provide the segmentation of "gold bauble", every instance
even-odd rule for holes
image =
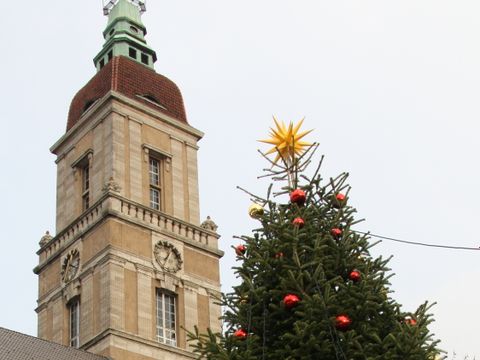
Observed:
[[[248,303],[248,296],[243,296],[242,298],[241,296],[240,302],[243,306],[244,305]]]
[[[264,208],[258,204],[253,203],[249,208],[248,212],[250,217],[254,219],[259,219],[264,213]]]

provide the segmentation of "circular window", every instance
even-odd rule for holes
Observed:
[[[136,27],[132,26],[131,25],[130,30],[134,33],[138,33],[138,29]]]
[[[109,34],[111,36],[115,33],[115,29],[112,29]]]

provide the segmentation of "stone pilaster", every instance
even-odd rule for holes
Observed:
[[[172,157],[172,163],[173,197],[174,195],[173,204],[173,215],[185,221],[185,212],[184,189],[184,175],[183,152],[183,143],[174,138],[171,139]]]
[[[188,181],[188,190],[189,198],[188,202],[189,216],[189,221],[196,225],[200,224],[199,197],[198,180],[197,157],[197,149],[191,145],[190,146],[187,142],[186,147],[187,173]]]
[[[143,195],[142,180],[143,176],[142,165],[142,152],[141,139],[142,141],[141,133],[142,129],[140,123],[130,118],[128,119],[129,139],[129,160],[130,199],[139,203],[143,203]]]
[[[100,122],[93,130],[93,160],[91,166],[91,187],[90,191],[91,191],[92,200],[95,201],[100,198],[104,184],[109,180],[105,178],[104,165],[104,135],[103,122]]]
[[[126,165],[125,150],[125,120],[124,116],[114,113],[113,112],[111,119],[112,123],[113,139],[113,152],[112,156],[113,170],[113,177],[117,182],[121,189],[125,189],[125,169]]]
[[[81,306],[80,319],[80,327],[82,330],[80,334],[81,338],[81,343],[85,343],[85,342],[93,337],[93,313],[94,315],[93,309],[94,305],[93,298],[93,275],[90,271],[82,280],[82,288],[80,302]]]
[[[109,263],[110,289],[110,310],[109,314],[110,318],[110,323],[111,327],[120,330],[125,330],[125,319],[124,312],[125,306],[124,299],[125,301],[124,288],[124,269],[123,264],[117,262],[117,261],[113,261]]]
[[[198,313],[197,296],[198,290],[195,285],[191,284],[187,284],[189,285],[184,285],[184,295],[185,317],[185,327],[187,331],[192,331],[197,324],[198,326]]]
[[[51,341],[62,344],[64,343],[64,334],[66,331],[68,335],[68,329],[65,329],[64,325],[66,321],[65,322],[64,316],[65,312],[65,308],[62,297],[58,297],[51,303],[53,316],[52,333]]]
[[[137,284],[138,318],[138,335],[147,339],[153,339],[155,334],[152,334],[152,321],[154,321],[154,308],[152,302],[153,297],[152,293],[154,290],[152,287],[152,282],[151,273],[141,267],[137,267]]]

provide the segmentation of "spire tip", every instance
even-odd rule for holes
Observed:
[[[120,1],[125,1],[127,0],[102,0],[103,6],[103,15],[108,16],[115,5]],[[146,10],[146,0],[128,0],[128,3],[129,2],[135,5],[139,8],[140,14],[142,14],[147,11]]]

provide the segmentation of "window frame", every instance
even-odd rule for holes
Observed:
[[[155,210],[159,211],[163,210],[163,203],[162,199],[164,178],[163,180],[163,161],[159,158],[150,154],[148,161],[148,168],[149,190],[149,206]],[[156,162],[156,174],[152,170],[152,162]],[[152,194],[156,194],[158,199],[154,202]],[[152,181],[153,175],[157,177],[156,183]]]
[[[146,205],[156,211],[165,211],[166,205],[166,190],[168,175],[170,171],[172,155],[164,151],[144,143],[142,146],[144,153],[144,174],[147,178],[143,181],[144,187],[145,185],[144,200]],[[151,159],[158,161],[159,167],[159,184],[152,183],[151,178],[150,163]],[[152,195],[153,191],[157,191],[159,199],[159,207],[158,209],[152,206]]]
[[[73,300],[68,304],[69,318],[69,347],[80,348],[80,300],[81,299],[77,298]]]
[[[177,313],[178,305],[177,295],[170,291],[163,289],[157,288],[155,297],[156,321],[156,340],[161,343],[171,346],[177,346],[177,340],[178,342],[177,333],[178,315]],[[170,320],[166,318],[170,316]],[[160,305],[162,309],[159,309]],[[173,311],[171,310],[173,305]],[[167,299],[169,300],[167,304]]]
[[[77,190],[80,194],[81,203],[79,207],[82,213],[83,212],[89,209],[92,203],[91,200],[91,174],[93,155],[93,150],[89,149],[84,153],[75,161],[72,163],[71,167],[73,168],[75,180],[77,183]],[[78,181],[80,182],[78,185]]]
[[[82,211],[86,211],[90,206],[90,181],[91,183],[90,174],[90,164],[88,163],[81,168],[82,186]]]

